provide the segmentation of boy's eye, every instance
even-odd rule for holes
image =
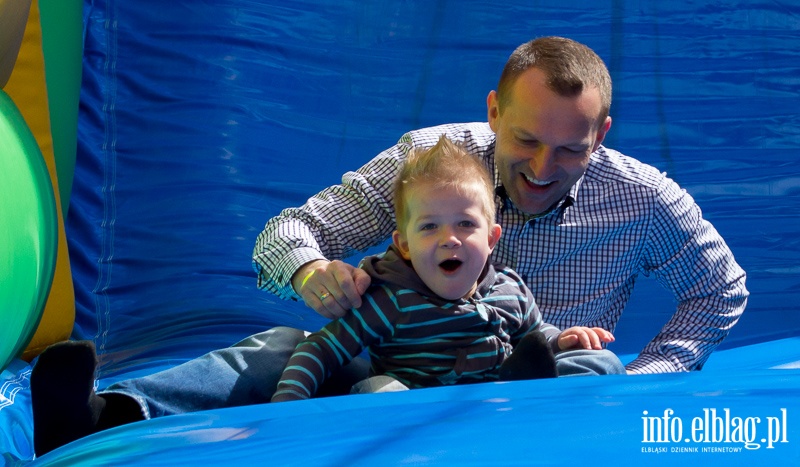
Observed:
[[[462,227],[470,228],[475,226],[476,224],[472,221],[468,220],[464,220],[460,222],[459,221],[459,226]]]
[[[436,228],[436,224],[431,223],[427,223],[420,226],[420,230],[422,231],[435,229]]]

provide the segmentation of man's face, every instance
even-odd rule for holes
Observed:
[[[513,203],[521,210],[530,214],[540,214],[546,212],[560,201],[585,172],[588,166],[590,154],[597,149],[611,125],[610,116],[600,125],[598,121],[601,110],[601,101],[598,89],[587,89],[575,97],[563,97],[547,88],[544,73],[534,68],[526,71],[518,78],[511,89],[511,95],[501,114],[496,92],[492,90],[487,99],[489,125],[496,135],[495,157],[501,181]]]
[[[394,232],[393,240],[405,260],[409,260],[419,276],[432,291],[442,298],[454,300],[471,295],[475,288],[477,280],[500,235],[500,227],[496,224],[489,225],[484,213],[477,189],[465,189],[464,193],[452,188],[436,188],[430,183],[416,183],[406,196],[408,219],[405,226]]]

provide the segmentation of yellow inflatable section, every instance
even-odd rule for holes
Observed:
[[[42,0],[42,16],[39,1],[0,0],[0,83],[12,102],[7,104],[2,116],[13,122],[14,104],[24,119],[18,126],[27,125],[34,137],[46,165],[55,199],[57,219],[57,248],[52,284],[39,284],[40,288],[50,286],[43,309],[23,310],[0,309],[0,314],[30,312],[29,321],[39,322],[32,337],[24,335],[10,337],[22,341],[15,347],[5,342],[0,350],[14,355],[1,355],[4,367],[10,358],[16,357],[31,360],[50,344],[68,339],[72,331],[75,318],[75,299],[62,212],[67,204],[74,166],[80,74],[80,50],[75,54],[75,44],[80,45],[81,2],[70,0]],[[43,44],[42,23],[46,24],[46,40],[55,47],[68,47],[68,51],[58,50],[49,54],[55,59],[49,59]],[[63,11],[55,11],[50,9],[74,8],[71,14],[65,15]],[[12,268],[10,284],[19,283]],[[15,203],[9,198],[4,197],[2,203]],[[20,134],[25,134],[25,128],[17,128]],[[0,303],[0,307],[8,307],[9,303]],[[43,187],[38,196],[45,196]],[[20,356],[17,350],[25,348]],[[67,186],[59,189],[60,182]]]

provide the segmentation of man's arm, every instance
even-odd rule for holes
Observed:
[[[404,160],[409,147],[401,143],[382,153],[355,172],[348,172],[343,176],[341,184],[327,188],[310,199],[302,207],[286,209],[269,221],[257,239],[253,254],[253,266],[258,275],[258,287],[271,292],[285,299],[304,298],[293,285],[303,281],[311,270],[322,267],[330,260],[342,259],[380,243],[390,236],[395,224],[392,202],[393,182]],[[315,282],[319,282],[322,276],[315,273]],[[313,292],[324,292],[321,288]]]
[[[328,271],[327,261],[340,260],[378,244],[389,238],[395,227],[394,211],[392,202],[394,181],[412,147],[429,147],[434,145],[442,134],[455,141],[464,142],[470,151],[483,152],[493,141],[493,134],[486,123],[468,124],[450,124],[413,131],[403,135],[397,144],[381,153],[357,171],[344,174],[341,184],[328,188],[311,198],[302,207],[287,209],[269,221],[257,239],[253,254],[253,266],[258,275],[258,287],[271,292],[285,299],[302,299],[323,316],[339,316],[347,309],[358,304],[350,302],[347,288],[361,290],[364,283],[352,283],[352,274],[341,273],[341,267]],[[327,299],[326,305],[311,296],[312,292],[319,299],[326,287],[334,296],[336,304]],[[306,283],[309,287],[305,291],[298,287],[312,270],[318,270]],[[336,275],[333,271],[338,269],[340,273]]]
[[[678,302],[677,310],[672,317],[636,359],[627,365],[628,373],[650,373],[700,370],[713,351],[729,333],[743,312],[747,302],[748,292],[745,287],[745,273],[736,262],[731,251],[713,226],[703,218],[700,210],[691,197],[670,179],[664,178],[660,187],[646,252],[645,270],[654,274],[660,283],[672,291]]]
[[[316,260],[302,266],[294,275],[291,281],[292,287],[308,306],[324,317],[334,319],[343,316],[348,309],[362,307],[362,296],[370,285],[372,279],[365,271],[339,260],[330,261],[324,260]]]

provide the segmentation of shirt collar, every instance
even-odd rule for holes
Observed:
[[[504,210],[509,208],[514,209],[521,213],[527,220],[546,217],[554,213],[558,213],[559,217],[559,223],[563,220],[566,210],[574,204],[577,198],[577,194],[581,184],[585,176],[585,173],[570,189],[564,197],[550,210],[542,214],[534,215],[524,213],[516,207],[508,196],[505,188],[501,183],[496,183],[495,194],[499,209]]]
[[[560,219],[559,223],[563,221],[566,210],[576,202],[577,198],[578,192],[586,176],[585,172],[568,191],[562,199],[556,204],[554,208],[547,212],[539,215],[524,214],[528,220],[541,217],[545,217],[555,212],[560,212]],[[504,210],[510,207],[519,211],[508,196],[505,187],[503,186],[496,161],[496,154],[492,151],[491,159],[493,167],[494,184],[496,201],[498,205],[498,209]],[[601,145],[598,151],[605,149]],[[495,140],[492,144],[496,144]]]

